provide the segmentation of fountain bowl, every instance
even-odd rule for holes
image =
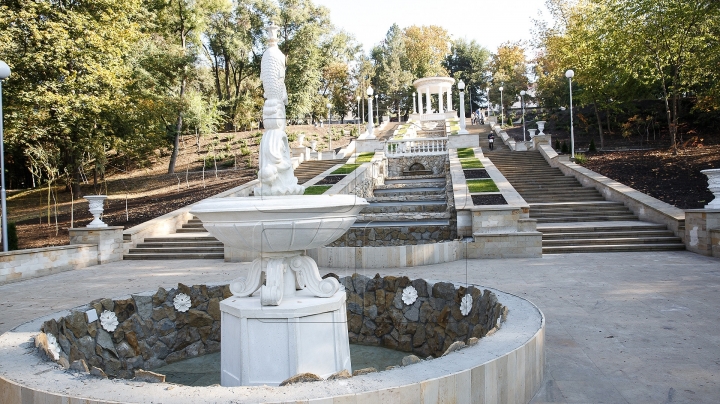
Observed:
[[[344,234],[355,221],[358,213],[368,204],[365,199],[352,195],[295,195],[289,196],[237,197],[210,199],[199,203],[192,208],[190,213],[198,217],[209,232],[227,246],[251,252],[270,253],[280,253],[317,248],[329,244]]]

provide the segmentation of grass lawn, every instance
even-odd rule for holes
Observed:
[[[331,173],[332,174],[348,174],[352,172],[359,167],[362,163],[355,163],[351,164],[346,164],[342,166],[336,170]]]
[[[358,155],[355,159],[356,163],[361,163],[370,162],[373,157],[375,153],[376,152],[363,152]]]
[[[457,150],[458,158],[462,159],[465,158],[475,158],[475,154],[473,149],[471,148],[458,148]]]
[[[489,192],[498,192],[499,190],[494,182],[490,179],[474,179],[472,180],[467,180],[467,185],[470,193]]]
[[[304,192],[304,195],[321,195],[332,187],[332,185],[314,185],[306,188]]]
[[[471,169],[484,168],[483,164],[477,159],[475,158],[467,158],[465,159],[460,159],[461,165],[463,169]]]

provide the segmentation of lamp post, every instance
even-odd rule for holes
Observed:
[[[569,80],[570,100],[570,104],[571,136],[571,157],[574,161],[575,158],[574,149],[574,139],[573,116],[572,92],[572,79],[574,76],[574,71],[570,69],[566,71],[565,75]]]
[[[486,91],[488,104],[487,111],[487,116],[489,119],[490,115],[490,111],[491,105],[490,98],[489,87],[486,87]]]
[[[372,139],[374,136],[373,131],[374,133],[374,121],[372,107],[372,103],[374,90],[369,86],[366,91],[368,99],[368,119],[367,128],[368,138]]]
[[[330,128],[331,120],[331,110],[332,104],[328,102],[326,105],[328,109],[328,127],[329,147],[329,151],[332,151],[332,133]]]
[[[525,131],[526,133],[525,124],[525,112],[524,95],[526,95],[526,91],[522,90],[520,93],[521,99],[522,114],[523,130],[523,138],[525,142],[526,140],[526,136]]]
[[[375,100],[377,121],[378,126],[380,124],[379,107],[378,98],[378,94],[376,94],[375,96]]]
[[[361,129],[360,122],[360,115],[361,117],[360,109],[360,105],[361,97],[359,96],[356,97],[357,105],[357,116],[358,132],[359,135],[360,131],[360,127]]]
[[[501,127],[504,127],[504,115],[503,96],[503,88],[502,86],[498,88],[501,94]]]
[[[464,102],[464,94],[465,84],[461,79],[458,83],[459,96],[460,106],[460,112],[459,116],[460,120],[460,129],[458,134],[468,134],[466,127],[465,117]]]
[[[4,252],[8,251],[7,213],[6,200],[5,178],[4,161],[4,150],[3,127],[2,102],[2,82],[10,76],[11,71],[8,65],[4,62],[0,60],[0,201],[0,207],[2,210],[2,219],[1,223],[2,229],[2,243]]]

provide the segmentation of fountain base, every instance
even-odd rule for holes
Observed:
[[[344,369],[351,371],[346,308],[346,293],[342,289],[330,297],[322,298],[315,297],[310,291],[298,290],[291,298],[286,298],[281,306],[261,306],[259,296],[245,297],[231,297],[219,303],[222,315],[221,356],[221,385],[227,387],[261,385],[278,385],[283,381],[299,373],[309,372],[325,378]]]

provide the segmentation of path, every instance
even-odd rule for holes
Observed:
[[[535,259],[471,260],[416,268],[384,270],[380,273],[488,285],[529,299],[540,307],[547,319],[546,342],[547,361],[544,386],[532,402],[537,404],[551,402],[580,403],[716,403],[720,393],[720,260],[681,251],[675,252],[592,254],[557,254]],[[225,281],[244,274],[249,264],[224,263],[220,260],[178,260],[174,261],[126,261],[87,268],[0,286],[0,333],[21,323],[48,313],[70,308],[103,297],[113,297],[163,286],[170,287],[178,282],[192,283]],[[333,270],[343,276],[353,272]],[[368,270],[364,274],[372,277],[375,272]]]

